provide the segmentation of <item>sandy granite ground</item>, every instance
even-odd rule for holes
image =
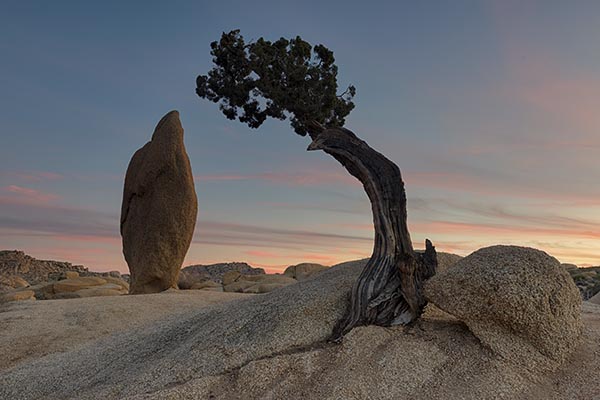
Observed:
[[[204,292],[177,292],[143,296],[31,302],[11,305],[0,311],[0,353],[4,364],[0,372],[0,398],[21,399],[290,399],[369,399],[419,400],[454,399],[600,400],[600,306],[589,303],[583,304],[584,335],[574,354],[555,372],[536,375],[500,359],[480,342],[462,323],[432,306],[414,326],[387,328],[369,326],[356,328],[338,345],[325,342],[334,326],[344,312],[349,290],[365,263],[353,262],[333,268],[319,276],[263,295],[250,295]]]
[[[22,362],[49,354],[74,349],[88,342],[122,331],[139,328],[147,324],[151,324],[170,315],[183,314],[206,306],[239,299],[246,299],[252,296],[247,294],[215,292],[194,290],[182,291],[170,290],[162,293],[144,295],[95,297],[76,299],[12,302],[0,305],[0,371]]]

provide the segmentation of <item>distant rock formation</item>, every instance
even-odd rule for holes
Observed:
[[[293,265],[286,268],[284,275],[297,280],[304,280],[312,276],[317,273],[325,270],[329,268],[329,267],[320,264],[312,263],[300,263],[302,264]]]
[[[127,296],[106,301],[65,301],[15,309],[9,313],[0,313],[0,348],[5,349],[0,367],[0,399],[208,399],[387,399],[404,400],[465,399],[518,399],[541,400],[596,399],[600,390],[598,367],[600,363],[600,306],[585,303],[583,318],[586,325],[585,339],[574,355],[557,372],[532,374],[494,354],[458,320],[432,307],[428,307],[422,319],[410,328],[366,326],[352,330],[341,345],[326,344],[332,329],[343,316],[348,304],[349,292],[366,264],[364,260],[334,266],[315,277],[260,296],[229,293],[166,293],[160,296]]]
[[[236,271],[230,271],[224,276],[223,281],[224,286],[223,290],[227,292],[254,293],[252,294],[266,293],[298,282],[297,280],[288,276],[280,274],[266,274],[244,275]]]
[[[128,292],[129,284],[123,279],[118,271],[104,272],[92,272],[80,265],[73,265],[69,262],[38,260],[26,254],[22,251],[12,250],[0,251],[0,302],[20,300],[41,300],[97,296],[120,295]]]
[[[214,291],[219,292],[223,292],[223,287],[221,284],[208,280],[207,281],[199,282],[192,284],[190,288],[188,289],[197,290]]]
[[[64,262],[45,260],[39,260],[27,255],[23,251],[13,250],[2,250],[0,253],[0,277],[20,277],[32,285],[49,280],[49,275],[56,273],[63,273],[70,271],[81,273],[87,273],[88,269],[80,265],[73,265],[68,262]]]
[[[562,264],[563,268],[570,274],[581,294],[582,300],[588,300],[595,296],[598,293],[600,293],[600,266],[579,268],[573,264]]]
[[[17,290],[6,293],[0,293],[0,304],[2,303],[14,301],[35,300],[35,292],[32,290],[25,289],[21,290]]]
[[[29,286],[28,282],[19,276],[15,275],[3,275],[5,276],[0,275],[0,292],[9,291],[15,289],[24,288]]]
[[[577,265],[569,263],[562,263],[561,265],[565,270],[569,271],[573,270],[577,270],[578,269]]]
[[[207,265],[193,265],[183,268],[180,273],[179,286],[185,289],[189,288],[193,283],[208,280],[219,283],[223,283],[223,277],[227,272],[235,271],[245,275],[250,275],[265,274],[264,269],[253,267],[246,263],[242,262],[231,262],[229,263],[222,263]]]
[[[154,132],[151,140],[134,154],[129,164],[125,179],[121,216],[121,233],[123,240],[123,253],[128,264],[130,272],[130,293],[135,294],[160,292],[177,286],[179,271],[192,239],[197,213],[197,200],[191,166],[184,144],[183,137],[184,132],[177,111],[171,111],[160,120]]]
[[[569,275],[556,259],[539,250],[514,246],[493,246],[481,249],[464,258],[453,266],[431,278],[426,285],[426,296],[434,305],[462,320],[482,342],[509,362],[534,370],[552,370],[557,368],[571,353],[578,344],[582,330],[581,313],[581,299],[578,291]]]
[[[129,290],[129,284],[113,273],[96,273],[92,276],[80,276],[76,271],[68,271],[65,273],[54,273],[56,279],[29,286],[24,286],[12,289],[0,295],[0,302],[20,300],[36,300],[67,299],[87,297],[106,296],[114,296],[127,294]]]

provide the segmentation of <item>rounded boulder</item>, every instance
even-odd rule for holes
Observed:
[[[556,259],[539,250],[514,246],[493,246],[481,249],[462,259],[452,267],[436,275],[428,281],[425,287],[425,294],[433,304],[463,321],[480,341],[507,361],[533,369],[554,370],[569,356],[577,345],[582,331],[581,312],[581,300],[579,292],[570,276]]]
[[[284,275],[295,279],[299,281],[304,280],[312,276],[317,273],[325,270],[329,268],[329,267],[320,264],[310,263],[300,263],[302,264],[293,265],[286,268]]]

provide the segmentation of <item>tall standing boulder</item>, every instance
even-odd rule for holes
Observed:
[[[131,276],[130,294],[154,293],[177,287],[178,274],[192,239],[197,213],[197,202],[191,166],[183,141],[183,130],[177,111],[171,111],[161,119],[156,127],[151,140],[134,154],[129,164],[125,179],[120,225],[123,242],[123,254],[128,264]]]

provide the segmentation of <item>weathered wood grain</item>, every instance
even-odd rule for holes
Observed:
[[[347,171],[361,182],[371,202],[375,232],[373,254],[353,287],[350,303],[346,316],[334,330],[331,339],[337,342],[355,326],[374,324],[384,326],[407,324],[419,318],[426,303],[422,288],[424,281],[435,274],[437,263],[436,251],[431,242],[427,239],[425,253],[414,253],[407,225],[406,194],[400,170],[394,163],[368,145],[349,130],[342,128],[330,128],[311,132],[312,142],[307,150],[323,150],[337,160]]]

